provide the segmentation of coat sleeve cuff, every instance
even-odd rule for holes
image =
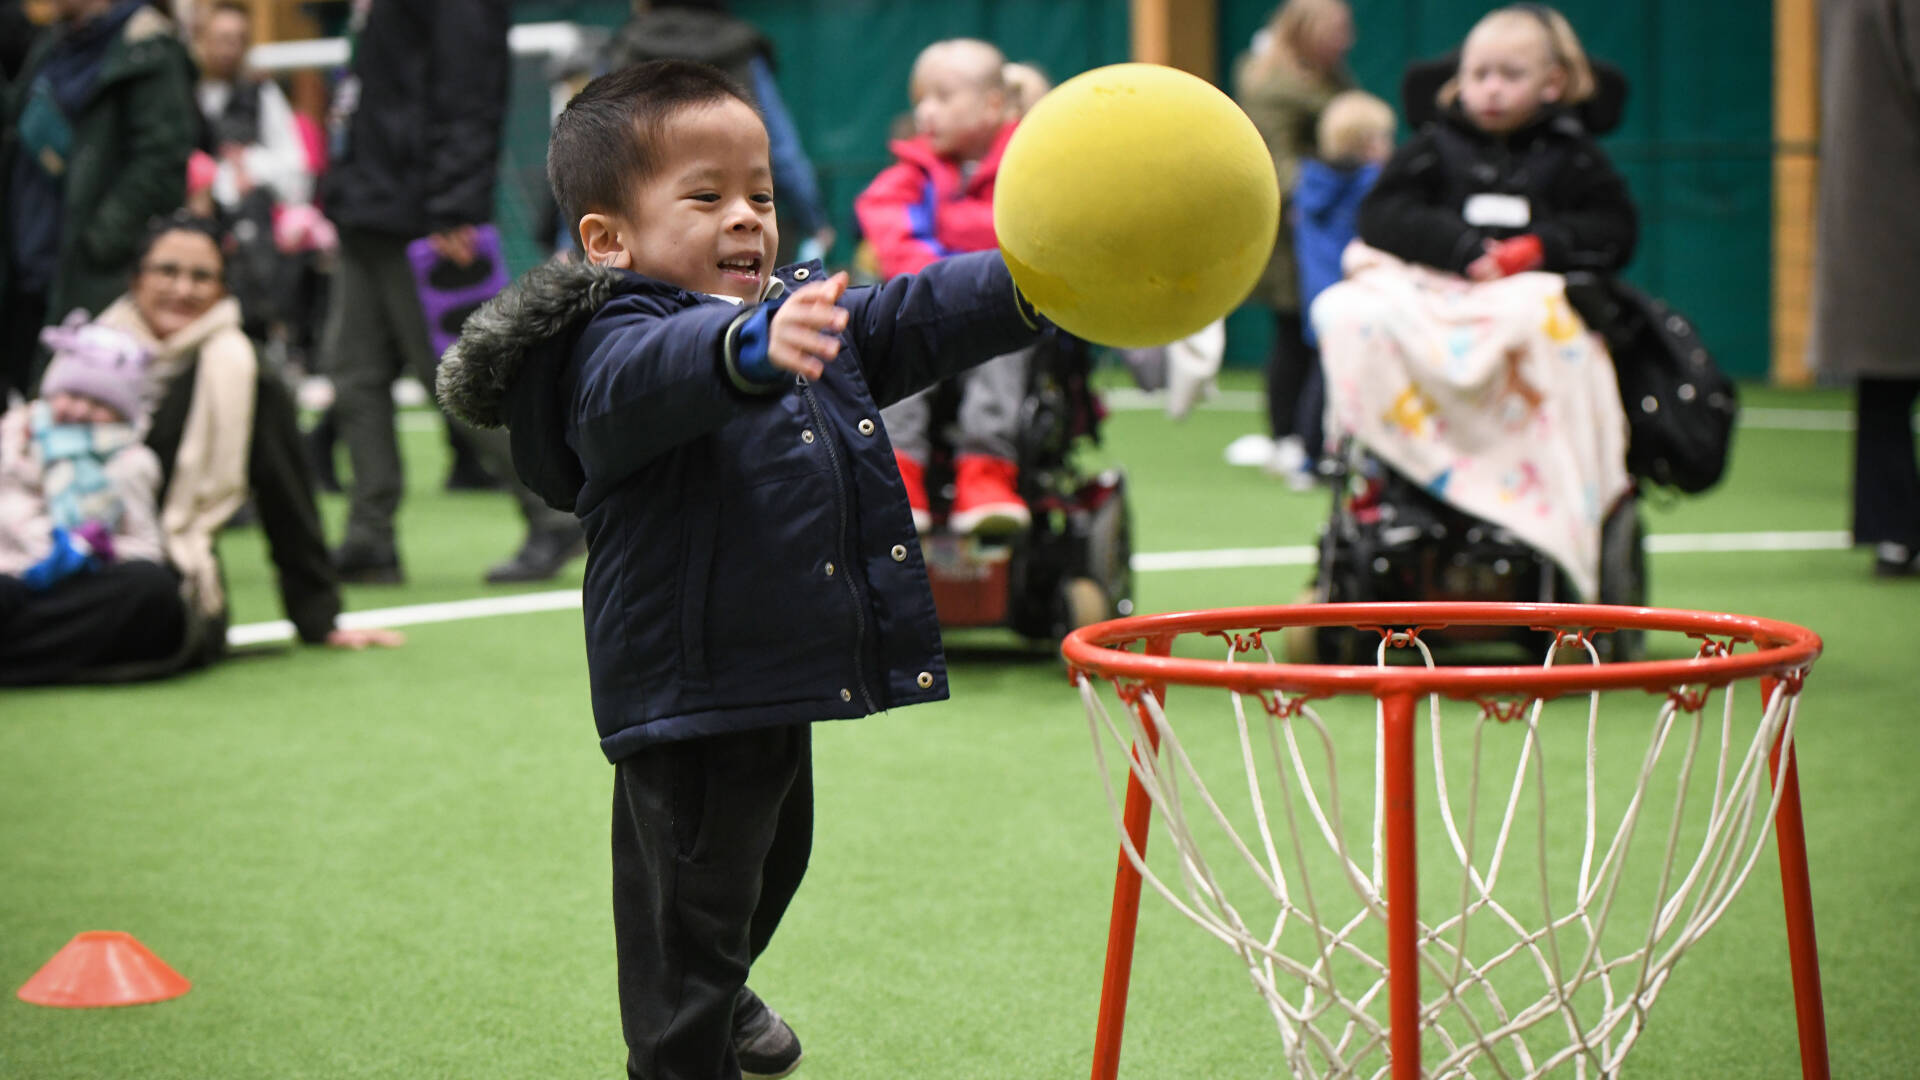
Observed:
[[[1485,234],[1479,229],[1470,227],[1459,236],[1455,243],[1451,261],[1451,270],[1464,275],[1468,266],[1484,254]]]
[[[772,364],[768,356],[768,340],[771,315],[779,304],[775,302],[755,306],[744,311],[732,321],[724,337],[723,352],[725,368],[729,380],[736,389],[749,394],[765,394],[788,383],[791,377]]]

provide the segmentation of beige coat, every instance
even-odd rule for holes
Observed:
[[[44,492],[42,463],[32,443],[31,403],[22,403],[0,415],[0,575],[17,577],[51,553],[53,522]],[[162,466],[152,450],[137,441],[111,454],[102,468],[122,509],[122,517],[113,534],[116,561],[162,561],[162,542],[156,504]]]
[[[1920,0],[1823,0],[1821,7],[1822,126],[1813,330],[1809,356],[1814,366],[1832,378],[1920,378]]]
[[[248,471],[258,364],[251,342],[241,330],[240,307],[232,296],[221,300],[194,322],[164,340],[157,339],[128,296],[123,296],[99,316],[98,322],[130,334],[153,352],[149,383],[150,405],[156,404],[176,377],[196,361],[194,393],[160,517],[169,561],[182,574],[184,592],[199,614],[212,617],[226,610],[213,543],[220,528],[244,502],[248,493]]]
[[[1283,313],[1300,310],[1300,292],[1292,232],[1290,196],[1304,160],[1316,156],[1317,126],[1321,112],[1336,94],[1352,86],[1351,78],[1343,70],[1323,79],[1282,64],[1263,76],[1254,75],[1248,57],[1241,57],[1234,76],[1235,98],[1254,123],[1272,155],[1282,198],[1282,211],[1275,248],[1268,267],[1254,291],[1252,297]]]

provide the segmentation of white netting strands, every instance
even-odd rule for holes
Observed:
[[[1421,1077],[1615,1077],[1679,960],[1719,919],[1760,862],[1786,787],[1770,784],[1769,754],[1790,754],[1804,668],[1785,673],[1763,708],[1759,686],[1672,684],[1661,696],[1585,693],[1551,702],[1518,694],[1481,694],[1463,702],[1429,694],[1400,755],[1418,787],[1418,914],[1411,932],[1418,971],[1417,1044],[1396,1039],[1391,1017],[1392,778],[1388,707],[1383,695],[1368,726],[1364,699],[1331,702],[1223,678],[1226,693],[1182,690],[1182,731],[1147,682],[1075,672],[1125,859],[1151,890],[1235,953],[1278,1026],[1279,1054],[1295,1077],[1406,1077],[1417,1073],[1391,1060],[1411,1047]],[[1123,760],[1170,846],[1150,862],[1131,835],[1115,777]],[[1279,670],[1261,631],[1213,633],[1238,671]],[[1561,633],[1543,667],[1601,662],[1585,632]],[[1394,648],[1436,670],[1419,632],[1383,632],[1378,664],[1384,670]],[[1734,656],[1739,640],[1703,639],[1700,660]],[[1212,703],[1231,707],[1231,729]]]

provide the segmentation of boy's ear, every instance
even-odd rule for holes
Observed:
[[[590,213],[580,219],[578,233],[585,261],[594,265],[631,269],[631,257],[619,236],[619,222],[608,214]]]

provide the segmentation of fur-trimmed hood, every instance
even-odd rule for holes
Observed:
[[[553,507],[572,512],[584,479],[584,469],[565,439],[565,395],[560,383],[574,342],[598,311],[618,292],[638,287],[671,288],[631,273],[586,263],[555,261],[532,270],[475,311],[466,322],[459,340],[448,349],[436,375],[436,393],[442,407],[452,416],[479,427],[511,429],[513,466],[523,481]]]
[[[465,323],[459,340],[448,349],[436,375],[436,392],[441,405],[450,415],[482,428],[512,426],[505,398],[533,353],[568,344],[613,294],[623,275],[619,271],[582,262],[548,262],[523,276],[474,312]]]

